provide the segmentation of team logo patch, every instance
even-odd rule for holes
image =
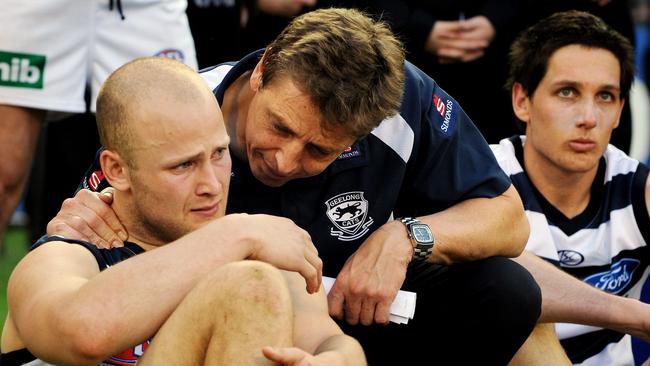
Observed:
[[[355,145],[352,146],[347,148],[337,157],[337,160],[343,160],[359,156],[361,155],[359,148]]]
[[[363,197],[364,192],[356,191],[339,194],[329,199],[325,202],[326,208],[326,214],[335,227],[331,228],[330,234],[342,241],[351,241],[359,238],[366,234],[369,230],[369,226],[373,224],[373,219],[367,216],[369,204],[367,200]]]
[[[124,366],[135,365],[138,360],[149,346],[151,340],[148,340],[140,344],[109,359],[101,363],[100,366]]]
[[[575,251],[569,250],[562,250],[558,252],[559,260],[562,265],[569,266],[576,266],[580,264],[584,261],[584,256],[580,253]]]
[[[6,52],[0,51],[0,86],[17,87],[39,89],[43,88],[44,73],[46,61],[46,55]]]
[[[592,275],[584,279],[585,282],[595,287],[612,294],[618,294],[628,286],[632,280],[633,274],[640,264],[639,260],[629,258],[625,258],[612,265],[610,270]]]
[[[450,133],[450,129],[452,129],[455,124],[456,114],[456,106],[451,98],[450,98],[433,93],[433,103],[432,107],[442,120],[440,121],[436,118],[434,123],[444,134]]]
[[[184,62],[185,59],[183,51],[179,49],[172,48],[168,48],[160,51],[153,56],[169,58],[183,62]]]
[[[104,178],[103,172],[101,170],[97,170],[92,173],[88,179],[88,185],[93,191],[97,191],[97,188]]]

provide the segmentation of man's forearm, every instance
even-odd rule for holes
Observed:
[[[367,365],[365,355],[361,346],[357,340],[344,334],[341,334],[330,337],[320,344],[314,354],[317,355],[325,356],[326,353],[330,353],[332,357],[332,364],[351,366],[362,366]],[[338,359],[343,362],[339,363],[334,360]]]
[[[542,290],[542,312],[539,322],[562,322],[582,324],[612,329],[649,339],[650,306],[639,301],[609,294],[587,284],[559,269],[530,252],[526,251],[519,257],[514,259],[532,274]]]
[[[492,198],[483,198],[469,199],[459,203],[441,212],[429,216],[419,217],[421,221],[428,223],[436,239],[432,257],[433,262],[448,264],[497,256],[515,257],[519,255],[525,246],[529,233],[529,227],[519,195],[515,191],[514,187],[510,186],[502,195]]]

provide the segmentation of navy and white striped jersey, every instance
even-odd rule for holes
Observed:
[[[347,259],[371,233],[392,217],[429,214],[443,210],[462,200],[474,197],[494,197],[505,191],[510,185],[508,178],[500,169],[482,136],[455,100],[448,95],[429,77],[407,61],[405,68],[405,88],[399,113],[386,119],[368,136],[360,140],[344,152],[322,173],[314,177],[293,180],[281,187],[273,188],[265,186],[254,178],[246,162],[233,157],[233,168],[227,212],[265,213],[288,217],[310,233],[324,263],[324,275],[335,277]],[[253,69],[262,54],[262,49],[249,55],[237,63],[223,64],[203,71],[202,75],[214,91],[218,101],[222,103],[226,88],[245,72]]]
[[[650,281],[647,281],[649,271],[650,257],[648,246],[650,242],[650,223],[645,197],[645,186],[649,169],[613,146],[609,145],[599,163],[597,174],[592,185],[590,201],[585,211],[570,220],[546,200],[530,181],[523,167],[523,147],[525,136],[516,136],[491,146],[498,162],[511,179],[522,198],[531,229],[527,249],[587,283],[609,293],[650,302]],[[576,364],[587,365],[639,365],[650,356],[650,345],[643,341],[611,330],[575,324],[556,324],[556,331],[571,360]]]

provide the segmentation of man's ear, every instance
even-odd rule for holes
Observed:
[[[263,64],[266,56],[266,49],[260,60],[256,65],[252,72],[249,80],[250,86],[253,91],[258,91],[262,85],[262,77],[264,68]]]
[[[530,118],[530,98],[528,94],[520,83],[514,82],[512,88],[512,105],[514,113],[519,120],[524,123],[528,123]]]
[[[108,150],[103,150],[100,156],[100,163],[104,176],[115,189],[121,191],[125,191],[130,188],[129,169],[120,155],[114,151]]]

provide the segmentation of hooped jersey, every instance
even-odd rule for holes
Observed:
[[[597,174],[592,185],[590,201],[585,211],[570,220],[546,200],[527,177],[523,162],[523,147],[525,136],[516,136],[492,146],[500,165],[509,176],[522,198],[531,229],[527,249],[572,275],[591,285],[609,293],[650,302],[650,283],[648,279],[650,259],[650,223],[645,197],[645,186],[649,169],[613,146],[609,145],[599,163]],[[556,331],[573,364],[590,365],[639,365],[650,356],[650,345],[642,340],[607,329],[575,324],[556,324]]]
[[[315,176],[291,181],[280,187],[269,187],[256,180],[249,169],[248,163],[233,156],[233,161],[227,212],[264,213],[287,217],[309,232],[324,263],[323,275],[335,277],[347,259],[373,231],[393,217],[433,214],[468,198],[498,196],[510,186],[510,181],[499,167],[485,140],[455,100],[444,92],[432,79],[407,61],[405,65],[405,87],[399,112],[387,118],[367,136],[348,148],[323,172]],[[213,90],[219,103],[223,103],[225,89],[244,73],[253,69],[264,51],[260,49],[236,63],[225,63],[201,71],[202,76]],[[96,159],[95,166],[89,169],[82,184],[82,188],[102,189],[106,184]]]
[[[32,250],[48,242],[55,241],[61,241],[82,246],[91,252],[97,261],[100,271],[145,251],[135,243],[126,242],[124,247],[105,249],[100,249],[90,243],[79,240],[68,239],[57,236],[44,236],[33,245],[30,250]],[[146,341],[131,348],[100,363],[99,366],[124,366],[135,365],[138,360],[149,346],[150,340]],[[33,356],[27,349],[21,349],[4,354],[0,354],[0,365],[5,366],[16,366],[20,365],[33,366],[46,366],[51,365]]]

